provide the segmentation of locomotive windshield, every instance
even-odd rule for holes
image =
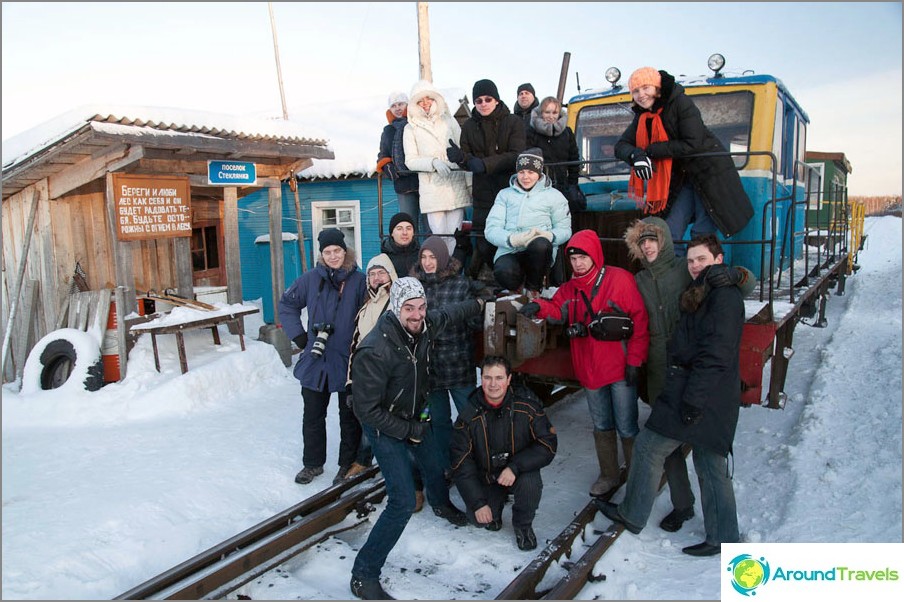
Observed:
[[[614,158],[614,145],[633,120],[634,114],[627,102],[584,107],[577,116],[575,133],[581,156],[587,160],[604,162],[587,164],[583,170],[583,175],[595,176],[602,175],[629,174],[628,166],[620,161],[605,161]],[[745,152],[749,149],[754,97],[753,93],[748,91],[736,91],[724,93],[693,94],[693,99],[701,112],[704,123],[730,152]],[[748,158],[744,156],[733,156],[737,168],[743,168]]]

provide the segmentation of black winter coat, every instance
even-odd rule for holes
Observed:
[[[421,413],[426,406],[429,370],[429,354],[435,338],[451,325],[463,322],[480,311],[480,304],[475,299],[441,309],[428,311],[425,330],[416,337],[411,336],[402,326],[393,311],[383,312],[376,325],[359,344],[355,352],[351,370],[353,402],[353,411],[360,422],[394,438],[405,440],[412,434],[412,422],[417,422]]]
[[[412,241],[407,247],[401,247],[395,243],[391,236],[387,236],[381,243],[381,252],[386,254],[392,262],[397,274],[401,277],[409,274],[413,267],[419,263],[420,246],[416,237]]]
[[[471,117],[462,124],[461,139],[461,148],[465,157],[465,165],[470,157],[480,158],[484,162],[486,169],[485,173],[473,175],[472,185],[473,207],[478,208],[489,209],[493,204],[499,191],[508,187],[511,176],[516,173],[515,165],[517,157],[526,147],[526,129],[522,119],[512,114],[504,103],[500,101],[494,111],[486,117],[481,116],[476,109],[472,109]]]
[[[532,125],[527,133],[527,148],[537,147],[543,151],[544,163],[575,162],[580,160],[576,139],[573,130],[565,125],[566,115],[563,109],[560,119],[561,123],[551,124],[543,123],[539,111],[535,111]],[[546,171],[553,183],[554,187],[564,194],[569,185],[578,185],[580,166],[576,164],[568,166],[547,167]]]
[[[469,510],[473,512],[488,503],[484,493],[486,485],[494,483],[503,467],[493,469],[490,457],[494,454],[509,453],[507,467],[517,476],[527,472],[539,470],[552,462],[557,450],[557,435],[538,399],[525,389],[511,387],[500,408],[493,408],[486,403],[482,389],[478,387],[469,397],[468,404],[456,420],[451,443],[452,466],[455,483]]]
[[[378,159],[391,158],[399,175],[393,182],[396,193],[408,193],[417,192],[419,188],[418,173],[404,170],[404,161],[397,165],[397,159],[404,159],[404,149],[402,143],[402,132],[408,122],[407,117],[393,118],[393,121],[384,127],[381,137]],[[392,114],[387,110],[387,116]]]
[[[679,321],[668,344],[668,364],[663,392],[653,406],[646,427],[664,436],[707,449],[725,456],[731,451],[739,414],[741,391],[741,381],[739,371],[739,351],[745,316],[743,297],[738,287],[730,286],[711,289],[705,282],[708,267],[688,287],[682,295],[682,307]],[[697,424],[685,425],[681,419],[681,403],[688,404],[703,411]],[[695,311],[687,311],[687,299],[695,294],[699,301]]]
[[[736,234],[748,223],[753,214],[753,207],[743,187],[732,158],[728,156],[717,156],[693,158],[688,156],[696,153],[727,152],[721,143],[704,124],[699,109],[669,73],[659,70],[662,80],[661,96],[652,107],[654,111],[662,107],[661,119],[669,141],[652,143],[645,152],[652,159],[673,157],[667,212],[688,178],[700,196],[707,211],[720,231],[726,236]],[[640,116],[650,113],[634,104],[635,118],[615,146],[615,156],[630,164],[631,155],[637,148],[636,137]]]

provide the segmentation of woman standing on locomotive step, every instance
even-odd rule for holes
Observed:
[[[404,131],[403,137],[406,166],[419,174],[420,211],[426,215],[432,234],[442,236],[451,256],[455,249],[455,233],[464,221],[464,209],[471,205],[468,173],[458,169],[457,165],[449,161],[446,152],[450,139],[459,144],[461,131],[457,121],[453,118],[443,97],[428,81],[420,80],[412,87],[408,111],[408,124]]]
[[[682,240],[688,224],[692,224],[690,238],[719,230],[727,238],[743,229],[753,215],[753,208],[744,190],[732,158],[728,155],[693,158],[688,155],[703,153],[726,152],[724,147],[703,122],[700,111],[675,78],[665,71],[642,66],[629,77],[629,87],[633,100],[634,119],[615,146],[615,156],[633,166],[629,184],[629,195],[636,199],[646,199],[644,212],[664,217],[674,241]],[[684,245],[676,246],[676,254],[685,255]]]

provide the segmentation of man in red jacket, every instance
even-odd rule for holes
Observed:
[[[566,324],[575,375],[584,388],[594,429],[594,438],[601,474],[589,491],[592,496],[602,496],[619,484],[618,444],[616,432],[621,439],[626,465],[630,465],[634,439],[639,431],[636,387],[639,367],[646,361],[649,343],[648,318],[644,303],[631,273],[621,268],[605,265],[601,244],[597,234],[590,229],[576,232],[566,245],[566,256],[571,264],[573,277],[559,288],[551,300],[537,299],[523,306],[520,311],[524,315]],[[597,328],[599,315],[626,314],[633,322],[633,331],[622,338],[614,338]]]

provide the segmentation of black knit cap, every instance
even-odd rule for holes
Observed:
[[[329,228],[321,231],[318,236],[319,248],[320,252],[322,253],[326,247],[335,245],[340,247],[344,250],[347,250],[344,235],[341,231],[335,228]]]
[[[472,98],[476,99],[482,96],[489,96],[499,101],[500,98],[496,84],[492,81],[488,79],[483,79],[476,82],[473,87],[472,94]]]
[[[410,223],[413,227],[416,232],[417,229],[414,218],[410,214],[403,212],[399,212],[392,216],[390,220],[389,227],[389,232],[392,233],[397,225],[402,222],[406,222]]]
[[[531,83],[524,83],[519,86],[517,90],[517,94],[520,94],[521,91],[525,91],[525,90],[529,92],[536,97],[535,91],[534,88]]]
[[[568,247],[566,252],[569,256],[577,254],[585,255],[590,256],[590,254],[584,250],[573,246]]]

